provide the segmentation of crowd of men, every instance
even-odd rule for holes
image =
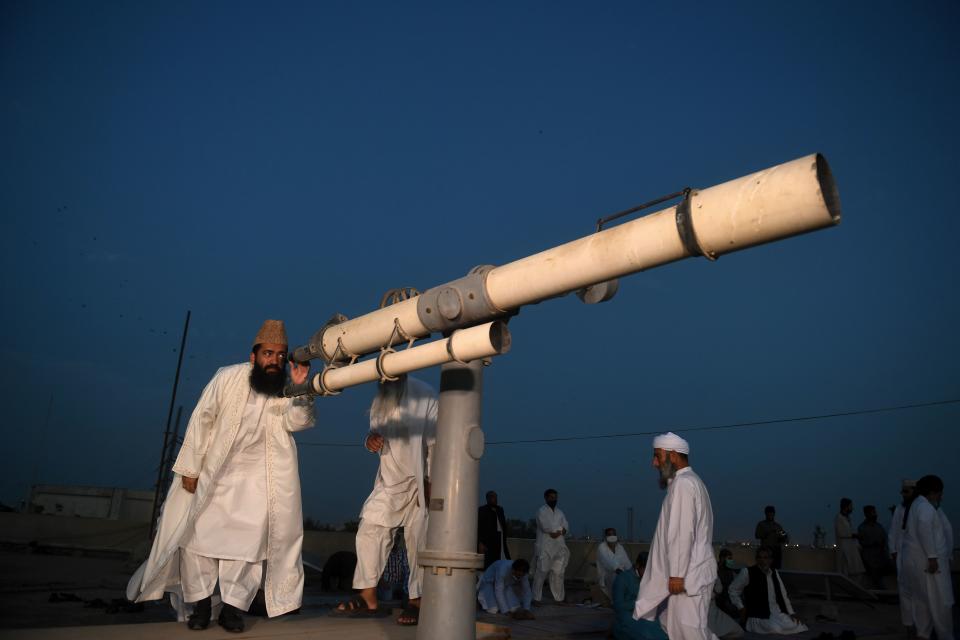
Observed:
[[[283,322],[267,319],[254,339],[248,362],[220,368],[204,390],[190,420],[173,470],[178,475],[167,495],[150,555],[128,583],[128,598],[135,601],[158,599],[168,592],[181,620],[192,630],[207,629],[214,615],[226,631],[243,632],[243,617],[258,591],[263,591],[266,613],[273,618],[301,607],[304,577],[301,553],[303,530],[296,448],[293,433],[313,426],[313,401],[310,397],[286,398],[282,392],[286,381],[301,385],[307,378],[309,365],[287,362],[288,342]],[[613,528],[608,528],[597,550],[597,579],[592,598],[614,608],[613,637],[635,640],[709,640],[738,637],[745,632],[788,635],[808,630],[795,611],[779,572],[787,536],[771,505],[754,532],[760,543],[753,566],[737,568],[728,549],[714,557],[712,504],[706,486],[690,465],[690,443],[674,433],[654,437],[652,465],[665,494],[650,551],[631,560]],[[424,571],[416,561],[425,541],[438,404],[437,393],[428,385],[407,375],[381,383],[370,408],[370,428],[362,444],[380,459],[372,490],[361,508],[352,585],[357,595],[339,604],[331,615],[360,618],[390,615],[380,603],[384,585],[403,582],[406,604],[396,623],[415,626],[419,619]],[[922,639],[952,640],[950,561],[953,547],[952,528],[940,508],[944,483],[934,475],[906,484],[887,535],[873,506],[864,507],[864,522],[855,531],[850,520],[853,502],[844,497],[835,521],[840,571],[854,580],[865,574],[878,587],[891,557],[896,564],[903,622]],[[570,527],[554,489],[547,489],[537,515],[533,560],[512,559],[507,542],[507,522],[496,492],[490,491],[478,511],[477,550],[485,559],[477,588],[478,607],[490,613],[532,619],[532,606],[542,600],[545,581],[555,601],[565,601],[565,572],[571,555],[566,542]]]

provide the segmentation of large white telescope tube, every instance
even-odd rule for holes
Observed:
[[[839,195],[830,169],[823,155],[813,154],[706,189],[692,190],[680,204],[473,276],[473,288],[466,279],[431,289],[424,294],[326,328],[309,347],[313,356],[339,360],[366,354],[392,343],[405,341],[396,330],[398,324],[408,338],[421,338],[437,331],[446,331],[502,316],[522,306],[692,256],[703,255],[712,259],[732,252],[838,224],[840,220]]]

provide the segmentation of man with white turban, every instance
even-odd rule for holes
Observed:
[[[653,442],[653,466],[658,469],[660,486],[667,491],[651,546],[647,569],[642,578],[633,614],[634,619],[654,620],[659,615],[661,625],[671,640],[718,640],[708,625],[711,594],[718,573],[712,547],[713,519],[711,502],[706,487],[689,465],[689,444],[682,438],[670,432],[656,437]]]
[[[334,614],[355,617],[371,617],[385,614],[379,610],[376,589],[392,549],[396,528],[403,527],[409,569],[408,592],[408,605],[396,622],[402,626],[418,624],[424,570],[418,564],[418,552],[423,549],[427,525],[430,469],[435,441],[438,404],[436,392],[427,384],[409,376],[401,376],[398,380],[383,382],[372,402],[370,410],[370,430],[363,443],[366,449],[379,455],[380,462],[373,490],[362,507],[356,540],[357,562],[353,584],[360,592],[355,598],[339,605]]]

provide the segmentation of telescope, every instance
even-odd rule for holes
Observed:
[[[327,366],[304,385],[286,388],[287,395],[335,395],[344,388],[376,379],[384,380],[419,369],[464,358],[450,348],[470,342],[472,358],[486,358],[507,352],[510,344],[509,332],[502,320],[517,313],[521,307],[574,292],[586,303],[605,302],[616,293],[618,278],[686,258],[702,256],[712,261],[726,254],[838,224],[841,217],[839,196],[829,165],[822,154],[813,154],[709,188],[684,190],[673,195],[683,197],[678,204],[609,229],[601,230],[582,238],[500,266],[484,265],[471,269],[465,276],[352,319],[337,314],[306,343],[293,351],[291,359],[301,363],[320,358]],[[442,347],[412,344],[437,332],[448,342]],[[405,342],[412,353],[404,357],[392,347]],[[486,330],[464,331],[469,328],[500,320]],[[376,361],[358,362],[361,357],[379,351]]]
[[[841,217],[839,196],[829,165],[821,154],[813,154],[705,189],[688,188],[647,204],[654,205],[679,197],[678,203],[605,230],[604,223],[648,207],[644,204],[599,221],[595,233],[501,266],[484,265],[471,269],[464,277],[420,292],[405,290],[377,309],[353,319],[337,314],[291,355],[296,362],[322,359],[326,366],[303,384],[285,389],[286,395],[335,395],[352,386],[378,380],[382,382],[427,367],[441,365],[437,436],[433,457],[425,549],[418,556],[425,573],[417,638],[423,640],[475,639],[476,571],[483,568],[483,556],[475,553],[479,465],[485,445],[480,416],[483,365],[490,358],[508,352],[511,340],[506,320],[525,306],[574,292],[586,303],[606,302],[616,294],[618,278],[690,257],[703,257],[713,262],[723,255],[838,224]],[[417,346],[415,342],[438,333],[440,338]]]

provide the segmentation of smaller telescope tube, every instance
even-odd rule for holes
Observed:
[[[339,367],[329,367],[314,376],[310,384],[315,394],[329,395],[349,387],[379,380],[382,372],[385,377],[391,378],[413,371],[454,361],[467,362],[509,352],[511,341],[509,330],[503,321],[494,321],[456,331],[450,337],[395,352],[389,351],[380,356],[351,365]]]

